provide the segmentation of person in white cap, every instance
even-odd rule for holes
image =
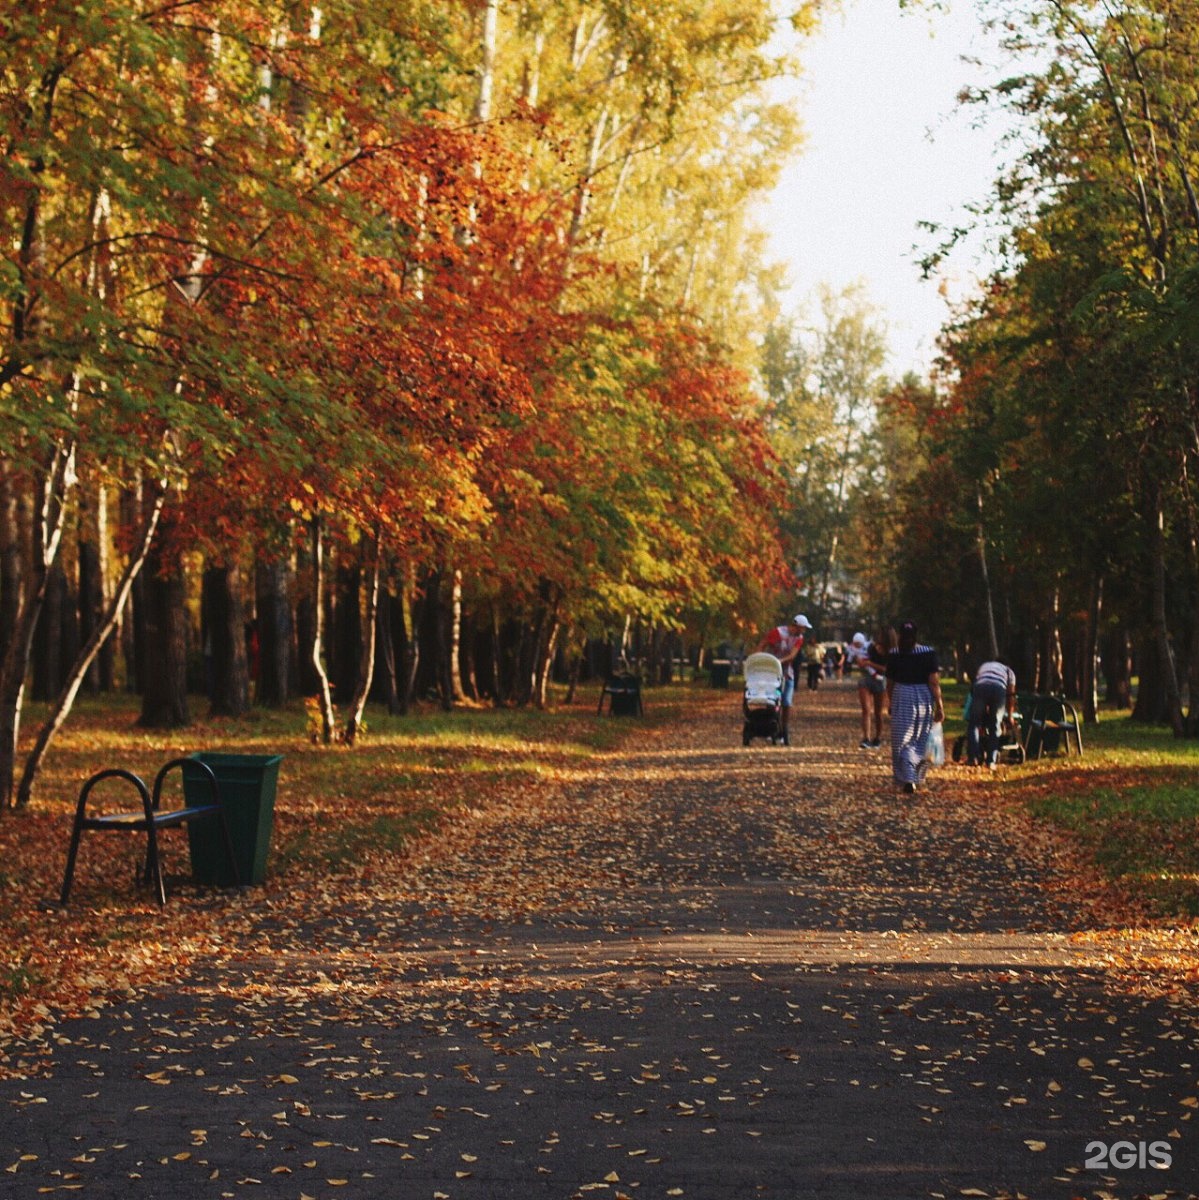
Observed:
[[[804,614],[797,614],[789,624],[775,627],[766,634],[757,648],[758,652],[772,653],[783,664],[784,678],[781,713],[782,742],[789,746],[789,713],[794,702],[795,682],[795,663],[804,645],[805,633],[813,628]]]

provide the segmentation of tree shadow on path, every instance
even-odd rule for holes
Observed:
[[[1051,865],[1023,850],[969,779],[946,770],[911,804],[893,794],[886,757],[856,748],[856,698],[848,685],[804,697],[794,747],[741,746],[735,697],[700,695],[671,730],[635,727],[629,746],[577,771],[553,798],[510,798],[429,839],[388,877],[339,883],[320,912],[263,902],[253,930],[174,987],[60,1026],[37,1078],[2,1082],[6,1195],[19,1200],[62,1188],[101,1198],[134,1196],[571,1197],[813,1198],[1187,1196],[1199,1173],[1191,1119],[1199,1105],[1199,1037],[1189,1003],[1122,992],[1104,974],[1102,941],[1078,938],[1089,915],[1063,905]]]

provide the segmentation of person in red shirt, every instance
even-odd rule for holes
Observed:
[[[789,745],[789,713],[794,701],[795,683],[795,664],[804,644],[805,632],[813,628],[804,614],[798,614],[786,625],[778,626],[768,631],[757,648],[758,652],[772,653],[783,664],[784,680],[782,695],[781,722],[783,744]]]

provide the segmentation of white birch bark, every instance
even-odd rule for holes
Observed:
[[[166,501],[167,488],[159,485],[136,548],[131,554],[115,592],[101,620],[79,652],[68,678],[26,758],[17,794],[17,807],[25,807],[31,799],[33,786],[45,755],[56,735],[66,720],[89,669],[105,643],[121,619],[135,580],[144,565]]]
[[[365,603],[362,646],[360,653],[357,690],[352,700],[342,738],[347,745],[354,745],[363,726],[363,715],[373,680],[376,635],[378,622],[379,595],[384,555],[382,534],[378,533],[374,538],[372,570]]]
[[[334,740],[336,717],[332,699],[332,691],[324,662],[324,608],[323,604],[324,582],[324,549],[322,523],[319,516],[314,516],[310,522],[310,540],[312,564],[312,581],[311,596],[314,608],[313,615],[314,634],[311,661],[319,683],[318,700],[321,719],[320,741],[330,745]]]
[[[479,76],[479,83],[473,115],[474,122],[481,123],[491,119],[494,100],[496,60],[499,18],[501,0],[486,0],[483,19]]]

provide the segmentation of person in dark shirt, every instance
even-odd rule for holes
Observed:
[[[934,723],[944,721],[944,712],[936,650],[918,642],[916,624],[906,620],[899,628],[898,647],[888,655],[887,674],[889,698],[892,766],[894,778],[904,793],[914,794],[921,780],[929,736]]]

